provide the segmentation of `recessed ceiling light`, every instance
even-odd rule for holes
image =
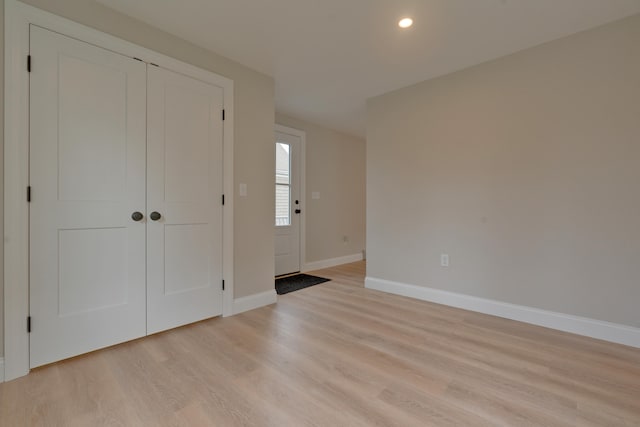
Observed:
[[[399,27],[404,28],[408,28],[412,26],[413,24],[413,20],[410,18],[402,18],[398,23]]]

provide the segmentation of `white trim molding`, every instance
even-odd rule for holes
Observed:
[[[244,297],[238,298],[234,300],[233,311],[234,315],[266,306],[277,303],[277,295],[275,289]]]
[[[6,381],[28,374],[29,370],[29,340],[27,332],[27,318],[29,311],[29,252],[28,247],[29,225],[29,213],[25,193],[29,180],[29,103],[29,77],[25,66],[29,48],[29,27],[34,25],[128,56],[133,57],[223,88],[226,117],[223,123],[223,162],[224,192],[227,196],[223,213],[223,274],[225,282],[225,290],[223,296],[223,316],[233,315],[234,270],[233,199],[234,84],[232,80],[83,25],[36,8],[16,0],[5,0],[5,72],[4,169],[4,309],[5,316],[4,375]]]
[[[363,260],[363,253],[359,253],[340,257],[305,263],[302,268],[301,272],[308,272],[350,263],[361,261]]]
[[[0,383],[4,382],[4,377],[5,379],[4,372],[4,358],[0,357]]]
[[[491,315],[593,338],[629,346],[640,348],[640,329],[629,326],[566,314],[466,295],[447,291],[385,280],[371,277],[366,277],[365,282],[366,288],[459,308]]]

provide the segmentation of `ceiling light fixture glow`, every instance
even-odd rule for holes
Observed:
[[[412,26],[413,24],[413,20],[410,18],[402,18],[398,23],[399,27],[402,28],[408,28]]]

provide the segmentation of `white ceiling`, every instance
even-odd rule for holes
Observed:
[[[273,77],[276,82],[276,109],[280,112],[351,134],[365,136],[365,102],[367,98],[451,72],[640,12],[640,0],[95,0],[101,3]],[[399,29],[396,22],[403,16],[412,16],[416,24],[408,30]]]

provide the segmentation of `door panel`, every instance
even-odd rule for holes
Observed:
[[[127,301],[127,285],[126,269],[127,237],[126,228],[104,228],[100,229],[85,229],[59,230],[59,316],[64,317],[71,316],[81,313],[125,305]]]
[[[30,78],[30,178],[33,196],[30,206],[30,311],[34,328],[30,336],[30,366],[34,367],[145,335],[145,223],[131,220],[131,212],[145,212],[145,146],[146,64],[38,27],[31,27],[31,49],[34,65]]]
[[[163,216],[160,220],[148,222],[148,247],[147,251],[148,281],[147,325],[149,334],[222,314],[222,150],[223,135],[222,120],[223,92],[221,88],[157,67],[148,67],[148,212],[158,212]]]
[[[276,169],[275,173],[276,212],[275,237],[275,268],[276,276],[300,271],[300,214],[295,211],[301,209],[300,198],[300,155],[301,137],[280,132],[276,132]]]
[[[208,133],[217,131],[211,128],[212,113],[214,114],[210,90],[201,93],[197,87],[185,87],[184,82],[167,82],[165,88],[164,136],[165,164],[164,174],[165,188],[165,202],[181,202],[200,203],[210,186],[209,177],[209,164],[210,160],[209,152],[211,141]],[[193,80],[196,85],[205,85]],[[173,79],[177,79],[181,76],[175,75]],[[219,104],[218,109],[223,109]]]
[[[210,247],[208,233],[209,226],[205,224],[194,224],[192,225],[171,225],[165,226],[165,285],[164,294],[168,295],[207,288],[209,284],[209,257]]]
[[[106,201],[117,200],[125,189],[126,174],[127,90],[126,92],[127,75],[118,69],[108,68],[101,64],[96,64],[73,57],[60,55],[59,60],[59,182],[60,200],[71,201]]]

